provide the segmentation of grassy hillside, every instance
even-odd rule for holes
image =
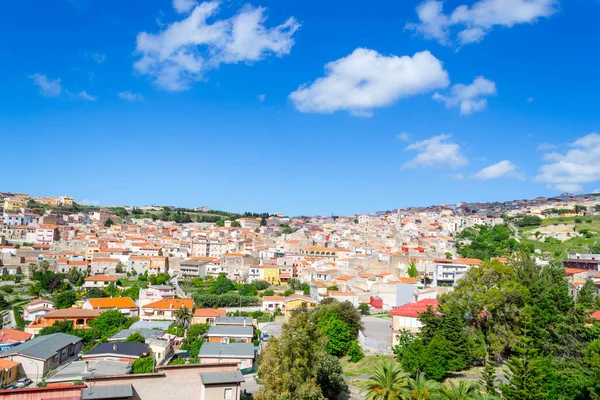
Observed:
[[[576,217],[564,217],[544,219],[540,226],[521,228],[518,235],[522,243],[527,245],[531,245],[545,254],[557,257],[566,257],[567,253],[573,253],[577,252],[581,253],[600,252],[600,216],[580,216]]]

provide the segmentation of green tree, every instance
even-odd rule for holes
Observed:
[[[87,298],[103,298],[107,297],[107,295],[105,291],[99,288],[95,288],[95,287],[87,290],[86,294],[87,296]]]
[[[498,392],[496,386],[496,369],[489,361],[487,361],[480,377],[480,386],[484,389],[486,393],[490,395],[497,396]]]
[[[415,339],[413,334],[409,331],[403,328],[396,337],[397,344],[392,347],[392,350],[395,356],[398,361],[402,361],[403,356],[405,351],[408,347]]]
[[[120,262],[119,261],[115,268],[115,272],[119,274],[124,272],[124,267],[122,263]]]
[[[63,321],[58,321],[51,326],[47,327],[41,329],[38,335],[41,336],[57,333],[71,333],[73,329],[73,322],[69,320]]]
[[[357,340],[353,340],[348,347],[347,354],[348,358],[349,357],[351,362],[355,363],[359,361],[364,358],[364,353],[360,345]]]
[[[370,313],[370,308],[369,304],[365,303],[361,303],[358,307],[358,308],[363,315],[369,315]]]
[[[256,281],[252,283],[256,288],[258,290],[263,290],[267,289],[270,285],[268,282],[264,281]]]
[[[221,273],[213,283],[211,289],[211,293],[216,295],[227,293],[235,290],[235,286],[233,282],[229,279],[227,277],[224,273]]]
[[[241,224],[237,221],[232,221],[230,226],[233,227],[239,227],[237,228],[241,227]]]
[[[419,273],[414,262],[411,261],[408,268],[407,273],[411,278],[415,278],[419,276]]]
[[[77,300],[77,297],[75,291],[71,290],[67,290],[57,295],[55,303],[56,308],[61,309],[68,308],[72,306]]]
[[[595,301],[595,296],[596,288],[593,281],[591,279],[587,279],[584,284],[580,289],[577,296],[577,305],[582,308],[586,310],[593,309]]]
[[[452,260],[453,258],[452,253],[448,252],[445,252],[445,256],[447,260]]]
[[[238,286],[238,293],[243,296],[256,296],[258,292],[258,290],[256,286],[252,284],[243,284]]]
[[[263,296],[274,296],[275,294],[275,293],[272,289],[268,289],[263,292]]]
[[[105,221],[104,226],[105,227],[112,227],[110,226],[114,225],[114,221],[110,218],[109,218]]]
[[[441,388],[440,384],[434,381],[427,379],[425,374],[418,372],[414,378],[409,378],[408,383],[408,391],[405,391],[405,395],[404,398],[408,400],[424,400],[435,399],[439,395]]]
[[[513,356],[506,363],[505,374],[509,382],[500,385],[503,398],[507,400],[538,399],[545,398],[546,394],[542,390],[542,381],[544,378],[544,372],[542,368],[543,359],[537,355],[535,350],[527,347],[523,349],[519,349],[518,354]]]
[[[191,323],[192,318],[192,314],[191,310],[184,306],[182,306],[182,307],[175,311],[175,321],[176,325],[184,329],[184,336]]]
[[[210,325],[206,324],[193,324],[189,326],[188,331],[187,338],[190,340],[195,340],[208,331],[210,327]]]
[[[131,286],[123,291],[122,293],[123,297],[128,297],[135,301],[139,299],[139,297],[140,287],[136,286]]]
[[[337,356],[344,355],[350,344],[355,337],[350,330],[348,324],[340,319],[336,313],[329,313],[320,320],[317,326],[328,338],[328,343],[326,349],[328,353]]]
[[[284,291],[283,296],[286,297],[291,295],[294,294],[294,290],[292,289],[288,289]]]
[[[145,339],[143,335],[142,334],[138,332],[135,332],[131,334],[126,338],[126,342],[141,343],[145,343]]]
[[[296,313],[283,327],[280,337],[273,337],[261,354],[258,362],[257,379],[260,386],[254,397],[257,400],[272,400],[285,399],[312,400],[325,398],[317,381],[320,366],[326,354],[324,350],[327,340],[320,330],[314,328],[311,324],[306,313]]]
[[[136,374],[152,373],[153,372],[155,363],[152,357],[143,357],[136,360],[133,364],[133,373]]]
[[[476,393],[478,393],[479,385],[475,382],[469,382],[465,380],[461,380],[457,386],[454,382],[449,382],[447,386],[443,387],[440,392],[440,398],[447,400],[470,400],[475,398]]]
[[[401,369],[399,364],[390,360],[385,360],[374,366],[373,374],[365,381],[363,392],[367,400],[398,400],[406,398],[403,394],[408,392],[409,388],[408,383],[408,378]]]
[[[321,389],[323,396],[328,399],[333,399],[338,398],[339,394],[346,391],[346,384],[342,367],[338,358],[330,355],[324,355],[317,366],[316,378],[317,382]]]
[[[105,294],[106,292],[107,297],[120,297],[121,293],[120,289],[116,286],[116,284],[111,282],[105,289]]]
[[[102,337],[109,337],[119,331],[119,330],[128,328],[131,324],[131,321],[118,310],[111,310],[102,312],[99,316],[94,319],[89,321],[88,325],[98,331]]]

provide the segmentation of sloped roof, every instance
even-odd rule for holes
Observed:
[[[427,311],[427,308],[430,307],[434,310],[438,309],[437,308],[438,302],[436,299],[424,299],[417,302],[411,302],[395,308],[388,312],[388,314],[396,316],[412,317],[415,318],[421,313]]]
[[[63,333],[55,333],[50,335],[40,336],[12,348],[7,351],[0,354],[2,358],[11,355],[20,355],[34,358],[42,360],[46,360],[55,356],[57,352],[68,345],[82,341],[82,338],[81,338]]]

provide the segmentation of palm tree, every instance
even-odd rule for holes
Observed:
[[[497,396],[480,392],[475,392],[471,398],[474,400],[501,400],[501,398]]]
[[[479,386],[477,382],[470,382],[465,380],[461,380],[459,384],[457,385],[452,382],[447,386],[442,388],[440,394],[440,398],[448,400],[470,400],[474,399],[475,394],[479,394],[478,390]]]
[[[402,399],[405,400],[428,400],[435,397],[436,395],[440,393],[441,385],[437,382],[432,380],[428,380],[424,374],[420,372],[418,372],[415,378],[409,379],[407,389],[404,391]]]
[[[404,398],[400,396],[407,390],[407,375],[401,369],[399,364],[392,360],[386,360],[375,366],[373,375],[366,381],[366,386],[363,391],[366,395],[366,400],[400,400]]]
[[[175,311],[176,325],[177,325],[184,329],[184,337],[186,336],[187,330],[189,327],[191,322],[192,316],[192,315],[189,309],[184,306],[181,307],[181,308]]]

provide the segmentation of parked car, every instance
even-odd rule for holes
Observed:
[[[4,389],[7,390],[17,389],[19,388],[15,385],[11,385],[9,386],[8,386]]]
[[[28,378],[22,378],[17,381],[16,386],[17,388],[21,388],[26,387],[32,383],[32,380]]]
[[[270,337],[268,333],[263,333],[262,336],[262,340],[264,341],[268,341]]]

